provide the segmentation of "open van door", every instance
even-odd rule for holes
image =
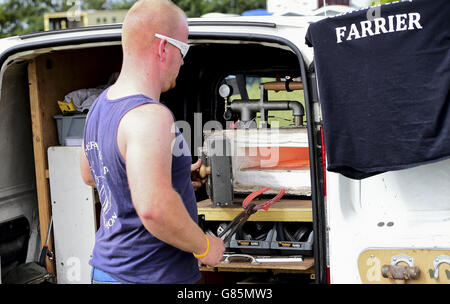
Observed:
[[[35,273],[32,268],[30,273],[21,267],[26,264],[38,261],[42,249],[48,239],[48,247],[52,252],[56,246],[65,253],[57,252],[60,261],[58,267],[68,269],[78,265],[67,263],[62,257],[71,257],[75,254],[62,245],[54,245],[54,235],[65,231],[56,227],[65,225],[64,221],[75,221],[74,213],[64,209],[67,218],[53,217],[53,230],[48,229],[51,225],[52,207],[63,206],[60,202],[68,203],[75,196],[67,193],[68,184],[59,175],[52,179],[65,187],[65,196],[58,199],[55,195],[51,195],[50,178],[53,174],[51,165],[49,169],[47,156],[49,146],[58,146],[58,137],[53,116],[59,113],[56,102],[63,94],[89,82],[96,83],[103,80],[99,75],[90,71],[86,77],[78,77],[81,71],[90,69],[88,60],[96,49],[77,56],[63,55],[56,55],[57,60],[44,55],[50,52],[77,49],[80,44],[88,45],[95,43],[102,45],[120,45],[120,26],[103,26],[88,30],[76,29],[59,32],[43,32],[2,39],[0,43],[0,158],[2,162],[0,173],[0,236],[1,282],[6,283],[15,282],[30,283],[21,276]],[[92,246],[96,228],[88,226],[89,234],[80,231],[75,222],[76,233],[69,238],[64,238],[66,243],[73,243],[73,248],[84,248]],[[75,277],[80,277],[79,282],[86,283],[90,282],[90,273],[86,271],[79,275],[80,271],[75,271]],[[72,158],[77,162],[71,164],[72,173],[65,169],[66,174],[78,174],[79,153]],[[55,260],[46,259],[47,270],[51,273],[56,274]],[[83,191],[77,191],[77,197],[94,191],[83,183]],[[90,203],[90,218],[92,222],[95,214],[92,202],[83,197],[82,202]],[[11,280],[11,273],[16,273],[19,266],[21,275]],[[50,72],[54,79],[39,76],[44,72]],[[58,282],[64,282],[67,276],[65,272],[59,278]],[[74,65],[79,70],[70,70],[66,67]],[[111,50],[111,54],[101,56],[118,56]],[[104,68],[98,70],[100,74],[108,70]],[[85,240],[78,243],[73,237]],[[54,85],[60,78],[65,80]],[[67,161],[63,167],[68,168]]]
[[[306,38],[308,44],[314,48],[318,90],[322,113],[327,162],[326,183],[326,196],[329,264],[331,283],[450,283],[450,67],[450,3],[446,0],[429,1],[417,0],[396,2],[325,19],[310,25]]]

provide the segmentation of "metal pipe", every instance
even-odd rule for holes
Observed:
[[[304,107],[300,102],[296,101],[275,101],[265,102],[261,103],[260,100],[254,100],[234,100],[230,106],[231,110],[240,112],[241,116],[241,121],[246,122],[252,120],[251,116],[257,112],[261,112],[265,110],[292,110],[294,118],[294,124],[299,127],[302,123],[301,117],[303,117],[304,113]]]
[[[301,82],[297,81],[286,82],[284,81],[280,81],[276,82],[268,82],[263,84],[264,88],[264,89],[269,90],[279,91],[283,91],[287,90],[288,87],[290,91],[291,90],[303,90],[303,85]]]

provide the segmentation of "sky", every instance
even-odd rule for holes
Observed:
[[[369,4],[370,0],[351,0],[350,3],[350,4],[360,7],[365,7],[369,6]]]

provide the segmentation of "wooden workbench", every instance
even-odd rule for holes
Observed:
[[[305,257],[302,262],[271,263],[262,263],[259,265],[254,265],[249,262],[241,262],[233,261],[227,264],[220,264],[214,267],[200,267],[200,271],[221,272],[269,272],[269,271],[277,273],[314,273],[314,257]]]
[[[227,264],[220,264],[215,267],[201,267],[199,270],[209,272],[263,272],[286,273],[314,273],[314,257],[304,257],[303,262],[271,263],[262,263],[259,265],[254,265],[247,261],[233,261]],[[311,200],[304,200],[282,199],[271,206],[268,211],[260,210],[250,217],[248,221],[273,221],[296,222],[312,222],[312,205]],[[198,202],[198,214],[204,217],[204,221],[230,221],[243,210],[242,205],[243,198],[236,199],[232,206],[214,207],[210,199],[208,199]],[[264,198],[261,202],[265,202]],[[258,201],[253,202],[258,203]]]
[[[300,200],[282,199],[271,206],[268,211],[260,210],[254,214],[249,219],[249,221],[281,221],[304,222],[312,222],[312,205],[311,200]],[[232,206],[214,207],[210,199],[206,199],[198,203],[198,214],[204,216],[204,220],[209,221],[214,221],[218,220],[223,221],[230,221],[243,210],[242,205],[242,199],[236,200]],[[265,200],[260,201],[264,202]]]

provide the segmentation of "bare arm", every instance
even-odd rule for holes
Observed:
[[[200,254],[206,250],[207,246],[205,235],[198,225],[193,221],[186,209],[179,194],[172,187],[171,173],[172,157],[171,147],[175,136],[171,131],[173,120],[169,111],[163,107],[152,105],[145,105],[131,111],[123,118],[119,126],[118,139],[119,148],[126,161],[126,167],[128,180],[133,203],[138,214],[146,229],[159,239],[184,251]],[[200,261],[211,266],[217,264],[222,256],[224,249],[222,240],[210,236],[210,254]]]

